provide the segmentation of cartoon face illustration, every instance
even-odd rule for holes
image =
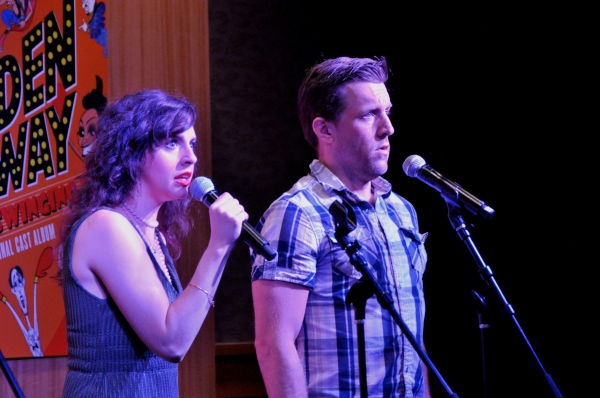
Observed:
[[[83,156],[86,156],[91,150],[96,139],[96,133],[98,117],[98,112],[96,108],[92,108],[85,111],[80,118],[79,129],[77,133],[78,137],[78,143],[81,148]]]
[[[21,6],[21,2],[17,0],[19,2],[15,2],[14,0],[0,0],[0,5],[5,4],[7,8],[12,9],[15,13],[15,14],[19,13],[19,6]]]
[[[82,104],[85,110],[80,118],[79,127],[77,131],[78,143],[81,148],[81,155],[84,157],[89,154],[97,137],[97,128],[99,116],[104,109],[107,103],[107,99],[103,92],[103,84],[102,79],[98,76],[96,76],[96,88],[82,98]]]
[[[82,0],[82,6],[87,16],[93,12],[95,5],[96,1],[94,0]]]
[[[19,266],[17,265],[10,270],[9,277],[9,284],[13,293],[17,299],[20,307],[24,315],[28,316],[28,305],[24,287],[25,283],[25,279],[23,275],[23,272]]]

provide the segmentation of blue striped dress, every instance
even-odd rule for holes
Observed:
[[[76,279],[72,271],[71,260],[74,238],[81,223],[96,210],[92,210],[76,222],[64,250],[62,262],[62,285],[65,307],[67,326],[68,356],[68,372],[65,381],[62,398],[108,397],[146,397],[178,397],[178,364],[169,362],[157,356],[139,339],[111,298],[103,299],[96,297],[83,288]],[[152,260],[171,303],[181,293],[182,288],[171,258],[162,240],[161,246],[174,283],[170,283],[147,247],[148,253]]]

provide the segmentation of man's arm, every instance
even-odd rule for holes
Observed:
[[[422,362],[421,360],[421,368],[423,375],[424,398],[432,398],[429,380],[429,369],[423,360]],[[425,352],[426,352],[426,350],[425,346],[422,347]]]
[[[269,398],[302,398],[307,397],[306,378],[295,347],[295,341],[301,327],[304,318],[309,288],[290,283],[266,280],[257,280],[252,283],[252,289],[255,317],[255,346],[261,371]]]

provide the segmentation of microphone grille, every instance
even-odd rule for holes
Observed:
[[[406,175],[410,177],[416,177],[419,170],[426,164],[425,160],[421,157],[417,155],[411,155],[402,163],[402,168]]]
[[[214,184],[210,179],[206,177],[201,176],[194,179],[191,184],[190,188],[190,192],[193,198],[197,200],[201,201],[207,193],[214,190]]]

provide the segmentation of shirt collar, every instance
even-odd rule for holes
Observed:
[[[323,185],[323,187],[329,191],[334,191],[341,192],[345,191],[350,192],[335,174],[334,174],[321,162],[317,159],[314,159],[310,165],[311,173],[316,180]],[[377,197],[381,196],[387,198],[390,194],[392,190],[392,187],[390,183],[382,177],[378,177],[371,181],[374,192]]]

